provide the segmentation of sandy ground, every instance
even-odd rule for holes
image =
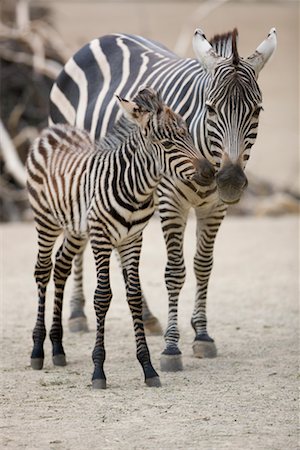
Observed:
[[[69,284],[67,288],[64,315],[65,334],[64,340],[68,363],[65,368],[52,367],[50,346],[47,338],[45,365],[43,371],[33,371],[29,366],[32,328],[35,320],[36,298],[33,270],[36,249],[34,224],[1,226],[2,320],[2,336],[1,447],[11,449],[65,450],[74,449],[126,450],[130,449],[204,449],[277,450],[298,448],[297,427],[298,406],[297,387],[299,383],[298,364],[298,221],[296,217],[249,219],[227,218],[218,236],[215,254],[215,265],[210,285],[208,308],[210,334],[215,338],[220,355],[212,360],[193,359],[191,347],[193,336],[189,321],[192,309],[195,284],[192,271],[195,223],[193,217],[189,221],[185,242],[187,278],[181,297],[180,310],[181,348],[184,355],[184,371],[174,374],[160,373],[163,387],[159,389],[144,387],[141,370],[135,358],[135,347],[129,310],[124,299],[123,283],[114,258],[111,278],[114,297],[108,316],[106,337],[108,390],[104,391],[91,390],[92,352],[95,334],[95,322],[91,296],[95,285],[95,273],[90,251],[86,263],[86,292],[89,299],[87,311],[91,332],[80,335],[71,334],[67,329]],[[144,290],[154,311],[165,326],[167,306],[163,275],[166,258],[158,218],[154,217],[145,233],[141,273]],[[154,365],[159,369],[159,357],[163,347],[163,337],[148,337]],[[49,331],[53,290],[51,285],[48,299],[47,322]]]

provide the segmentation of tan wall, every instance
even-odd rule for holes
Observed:
[[[270,28],[275,26],[278,32],[278,48],[274,57],[262,71],[259,81],[263,93],[265,110],[261,117],[259,135],[248,166],[251,172],[280,185],[296,185],[299,167],[299,128],[298,112],[299,102],[299,5],[298,1],[266,2],[226,2],[212,11],[213,2],[209,2],[209,7],[200,2],[124,2],[63,2],[52,2],[56,26],[70,48],[70,54],[92,38],[111,32],[126,32],[139,34],[157,40],[174,49],[181,32],[186,31],[190,42],[195,27],[200,26],[210,38],[213,34],[231,30],[236,26],[239,30],[239,51],[242,56],[248,56],[266,36]],[[186,52],[186,56],[193,56],[190,44]]]

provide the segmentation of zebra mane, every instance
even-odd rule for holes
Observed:
[[[123,114],[108,134],[96,143],[102,150],[106,150],[110,149],[114,146],[120,145],[129,136],[133,133],[137,131],[138,127],[135,123],[130,120]],[[160,94],[151,88],[147,87],[142,87],[144,88],[140,88],[138,92],[133,99],[136,104],[140,110],[157,114],[161,113],[163,109],[163,103]]]
[[[102,150],[100,151],[109,151],[123,143],[126,139],[129,136],[138,129],[138,126],[127,118],[125,115],[122,115],[119,120],[118,120],[110,131],[101,139],[96,142],[96,146]]]
[[[222,34],[218,34],[213,37],[210,42],[214,50],[218,55],[223,57],[228,58],[232,57],[232,62],[234,66],[238,65],[240,59],[237,48],[238,31],[235,27],[234,30],[230,32]]]
[[[163,110],[163,104],[160,93],[153,90],[152,88],[148,87],[142,87],[144,88],[140,88],[133,100],[139,107],[143,111],[159,113]]]

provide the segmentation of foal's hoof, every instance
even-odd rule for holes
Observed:
[[[31,365],[32,369],[37,370],[41,370],[43,368],[44,358],[31,358]]]
[[[106,380],[104,379],[95,379],[93,380],[92,381],[92,388],[95,389],[106,389]]]
[[[179,354],[171,355],[162,353],[161,355],[160,362],[160,370],[162,371],[169,372],[173,372],[182,371],[183,369],[182,357],[181,354]]]
[[[87,322],[87,318],[84,316],[77,316],[79,317],[74,317],[69,319],[68,322],[68,324],[70,332],[78,333],[79,332],[87,332],[89,331]]]
[[[196,340],[195,340],[192,347],[193,349],[193,353],[194,357],[199,358],[213,358],[217,356],[217,349],[215,344],[214,341]]]
[[[144,324],[145,332],[147,335],[154,335],[152,336],[162,335],[163,333],[163,331],[161,325],[159,321],[156,317],[153,316],[153,317],[144,320]]]
[[[57,354],[59,355],[54,355],[52,358],[53,364],[56,366],[66,366],[67,362],[66,363],[66,358],[64,354]]]
[[[150,378],[145,379],[145,382],[148,387],[161,387],[161,384],[159,376],[155,376]]]

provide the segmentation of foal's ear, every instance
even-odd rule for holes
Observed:
[[[139,127],[143,130],[146,126],[148,122],[150,114],[149,112],[141,109],[134,101],[130,101],[123,98],[121,98],[117,95],[121,109],[122,109],[128,119],[133,122],[139,125]]]

